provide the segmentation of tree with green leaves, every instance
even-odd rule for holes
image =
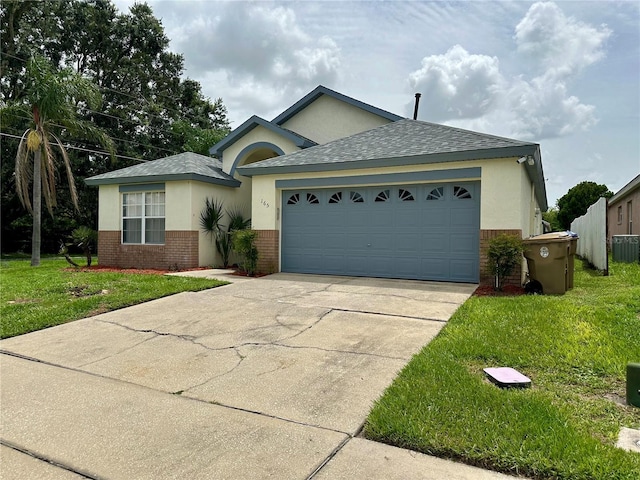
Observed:
[[[547,212],[543,212],[542,215],[543,220],[549,223],[549,227],[551,232],[563,230],[560,224],[558,220],[558,207],[551,207]]]
[[[208,155],[208,149],[229,131],[226,109],[221,99],[212,100],[203,95],[200,83],[184,77],[184,57],[169,50],[169,40],[159,19],[154,16],[152,8],[144,3],[134,4],[126,11],[118,11],[112,0],[57,0],[53,2],[13,0],[3,0],[0,4],[0,30],[2,49],[0,57],[0,106],[19,102],[25,94],[26,63],[36,53],[41,53],[56,68],[67,67],[92,80],[100,90],[103,100],[101,108],[93,108],[83,103],[77,104],[80,117],[106,131],[115,144],[116,157],[86,152],[103,150],[97,143],[71,136],[68,131],[61,132],[61,140],[68,145],[68,157],[77,181],[76,186],[80,215],[76,211],[67,185],[61,185],[54,217],[43,217],[43,249],[52,252],[57,251],[60,238],[66,238],[72,230],[82,225],[97,228],[97,189],[84,185],[84,178],[132,165],[143,160],[153,160],[185,151],[193,150]],[[23,247],[18,239],[27,238],[30,221],[15,192],[14,171],[9,162],[1,162],[0,208],[3,249],[16,250]],[[10,122],[3,118],[2,127],[1,157],[8,158],[15,156],[26,119],[18,118]]]
[[[589,181],[584,181],[573,187],[563,196],[557,202],[558,211],[557,215],[557,219],[562,229],[569,230],[573,220],[585,214],[588,208],[602,197],[611,198],[613,194],[606,185],[602,185]]]
[[[57,164],[62,163],[66,171],[71,199],[75,207],[79,209],[73,172],[67,151],[57,132],[61,130],[65,130],[78,137],[97,141],[113,154],[113,143],[105,132],[91,124],[78,118],[77,108],[80,103],[92,108],[98,108],[101,100],[100,92],[93,83],[70,69],[56,70],[43,56],[35,55],[27,63],[23,97],[21,101],[2,107],[2,117],[22,117],[31,119],[31,125],[25,130],[20,139],[15,160],[15,182],[17,195],[23,206],[33,215],[31,266],[40,265],[41,230],[41,207],[43,197],[49,213],[53,216],[53,208],[56,204],[56,178]],[[59,152],[59,158],[54,152],[54,146]]]

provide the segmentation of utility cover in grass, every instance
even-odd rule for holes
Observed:
[[[493,383],[502,388],[527,388],[531,386],[531,380],[520,372],[510,367],[497,367],[495,368],[487,368],[483,369],[489,380]]]

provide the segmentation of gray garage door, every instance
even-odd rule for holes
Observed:
[[[477,282],[479,278],[479,234],[480,182],[457,182],[439,184],[322,189],[284,190],[283,195],[282,238],[282,271],[291,272],[466,282]]]

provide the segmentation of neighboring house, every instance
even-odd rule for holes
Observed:
[[[401,117],[320,86],[269,122],[254,115],[209,150],[218,160],[187,153],[89,178],[87,184],[100,186],[98,261],[106,265],[145,267],[188,267],[220,264],[212,243],[199,229],[199,215],[207,196],[225,201],[226,207],[242,207],[252,219],[252,228],[258,231],[259,269],[265,272],[292,272],[466,282],[478,282],[485,274],[487,242],[502,231],[523,237],[542,233],[541,211],[548,209],[539,145]]]
[[[615,235],[636,234],[640,234],[640,175],[638,175],[608,200],[608,241],[611,246],[611,237]]]

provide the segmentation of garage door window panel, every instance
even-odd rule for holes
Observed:
[[[307,193],[306,196],[307,203],[310,205],[318,205],[320,204],[320,200],[319,199],[315,194],[311,193]]]
[[[429,201],[439,200],[443,200],[445,199],[444,192],[444,187],[435,187],[437,188],[430,189],[429,193],[427,195],[426,200]]]
[[[342,202],[343,194],[341,190],[330,195],[328,203],[331,204],[341,204]]]
[[[351,191],[350,194],[350,202],[356,204],[365,203],[365,200],[363,196],[360,192],[355,191]]]
[[[300,199],[300,195],[297,193],[289,195],[287,202],[287,205],[295,205],[299,203]]]
[[[472,199],[472,195],[470,191],[465,188],[465,187],[456,185],[455,187],[454,185],[454,197],[458,199]]]
[[[376,196],[374,201],[377,202],[388,202],[390,199],[390,191],[391,190],[387,189],[379,192]]]
[[[415,201],[415,198],[413,194],[410,190],[401,188],[398,191],[398,198],[403,202],[411,202]]]

